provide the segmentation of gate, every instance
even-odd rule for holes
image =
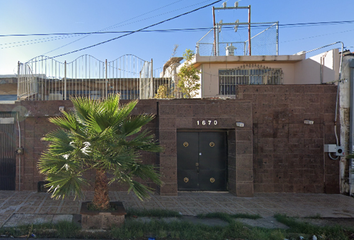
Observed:
[[[13,113],[0,113],[0,190],[15,190],[16,165],[16,157],[15,152],[16,148],[15,125],[14,126],[15,114]]]
[[[177,132],[177,166],[178,190],[210,191],[220,191],[227,190],[227,137],[226,132],[220,131],[213,132]]]

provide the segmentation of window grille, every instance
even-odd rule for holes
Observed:
[[[246,85],[269,84],[282,84],[283,74],[282,68],[277,69],[259,66],[260,65],[244,65],[240,67],[235,69],[219,70],[219,95],[236,95],[236,85]]]

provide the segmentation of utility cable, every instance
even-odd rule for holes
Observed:
[[[0,44],[0,49],[5,49],[18,47],[37,44],[46,42],[55,41],[63,39],[63,38],[57,37],[50,37],[46,38],[42,38],[31,40],[21,41],[17,42],[7,43]],[[212,28],[210,27],[203,27],[201,28],[194,28],[172,29],[150,30],[146,30],[140,31],[146,33],[158,32],[162,33],[175,32],[193,32],[209,30]],[[281,41],[278,43],[284,43],[300,41],[315,38],[331,35],[344,33],[354,31],[354,29],[350,29],[344,31],[328,33],[326,34],[316,35],[303,38]],[[64,37],[65,38],[75,37],[75,36],[87,34],[109,34],[124,33],[128,33],[132,31],[114,31],[112,32],[96,32],[98,33],[91,32],[83,33],[85,32],[79,33],[60,33],[68,36]],[[259,46],[264,46],[273,45],[273,43],[268,43],[265,42]],[[39,34],[42,35],[56,35],[59,33],[52,33],[50,34]],[[354,46],[347,46],[347,48],[354,48]],[[1,38],[3,36],[1,35],[0,35]],[[11,45],[15,45],[13,46],[9,46]]]
[[[26,44],[32,42],[44,41],[46,40],[51,41],[55,39],[55,38],[59,38],[61,37],[52,36],[50,37],[36,39],[26,40],[14,42],[6,43],[0,43],[0,46],[5,46],[17,44]],[[68,36],[70,36],[69,34]]]
[[[68,35],[64,37],[50,37],[39,39],[29,40],[17,42],[7,43],[0,44],[0,49],[6,49],[18,47],[24,46],[31,45],[48,42],[54,41],[61,40],[65,38],[69,38],[77,36],[75,35]]]
[[[66,37],[52,37],[42,38],[31,40],[22,41],[6,43],[0,44],[0,49],[5,49],[18,47],[36,44],[47,42],[60,40],[66,38],[75,37],[79,35],[103,34],[105,34],[129,33],[133,31],[110,31],[106,32],[85,32],[63,33],[47,33],[25,34],[12,34],[0,35],[0,37],[14,37],[37,36],[50,36],[55,35],[64,36]],[[212,29],[212,27],[202,27],[200,28],[193,28],[171,29],[144,30],[140,31],[145,33],[156,32],[164,33],[169,32],[190,32],[203,31]],[[330,33],[318,35],[292,40],[282,41],[279,43],[284,43],[297,41],[320,37],[330,35],[349,32],[354,30],[354,29],[350,29],[343,31]],[[230,30],[234,31],[234,28],[226,26],[222,28],[225,30]],[[270,45],[273,43],[265,43],[261,45]],[[251,26],[256,28],[261,26]],[[348,47],[353,49],[353,46]],[[346,24],[349,21],[345,21]]]
[[[103,31],[89,32],[83,32],[61,33],[43,33],[21,34],[0,34],[0,37],[16,37],[39,36],[62,35],[80,35],[103,34],[107,34],[124,33],[135,32],[131,30],[127,30],[129,31],[109,31],[101,32]],[[293,27],[314,26],[322,25],[337,24],[345,24],[354,23],[354,19],[349,21],[342,21],[320,22],[301,23],[279,24],[279,27],[290,27],[295,26]],[[138,30],[136,31],[143,32],[168,32],[190,30],[209,30],[213,27],[203,27],[199,28],[193,28],[175,29],[171,29],[149,30],[145,30],[147,28],[143,28],[144,30]],[[259,23],[256,25],[251,23],[251,28],[269,27],[269,24],[265,24]],[[234,26],[223,26],[223,30],[224,29],[234,30]],[[240,26],[237,28],[248,28],[248,26]]]
[[[101,42],[82,48],[75,50],[62,54],[51,57],[49,58],[55,58],[67,55],[78,52],[84,50],[101,45],[118,39],[124,37],[131,35],[135,33],[140,32],[144,30],[161,24],[178,18],[189,14],[200,10],[215,4],[219,2],[221,2],[221,0],[218,0],[214,2],[195,9],[178,15],[164,20],[157,23],[152,24],[145,27],[125,34],[108,40]]]
[[[85,38],[90,36],[92,34],[96,34],[104,31],[110,29],[115,28],[119,26],[122,26],[131,24],[142,21],[159,16],[183,9],[183,8],[177,9],[176,9],[173,11],[168,12],[164,12],[164,13],[159,15],[153,16],[149,18],[141,19],[138,21],[133,22],[124,24],[121,23],[129,22],[129,21],[140,17],[156,11],[174,4],[180,2],[180,0],[173,2],[164,6],[158,8],[143,14],[135,17],[133,17],[124,21],[110,26],[95,32],[93,32],[88,35],[82,37],[78,39],[63,45],[52,50],[43,54],[44,55],[45,55],[52,52],[67,46],[79,41]],[[200,3],[198,3],[185,7],[184,8],[185,8],[193,6],[198,4]],[[205,2],[211,1],[209,0],[207,1],[202,1]]]
[[[78,39],[63,45],[45,53],[42,55],[45,55],[52,52],[62,48],[66,46],[70,45],[85,38],[92,34],[96,34],[106,30],[109,29],[113,28],[120,24],[128,21],[139,17],[142,16],[141,14],[140,16],[134,17],[120,23],[112,25],[112,26],[107,27],[95,32],[90,33],[88,36],[87,35],[82,37]],[[146,14],[142,14],[145,15],[155,11],[163,8],[174,4],[175,3],[180,1],[176,1],[172,3],[156,9],[146,13]]]

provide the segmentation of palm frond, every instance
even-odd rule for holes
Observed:
[[[140,114],[136,116],[132,116],[132,112],[139,101],[132,101],[122,106],[118,103],[120,99],[119,95],[111,95],[105,100],[98,100],[83,98],[71,98],[75,111],[71,113],[63,112],[64,116],[52,118],[49,120],[61,129],[46,134],[43,139],[49,142],[48,150],[43,153],[38,164],[39,171],[47,176],[51,192],[53,197],[58,198],[71,194],[78,196],[82,195],[82,186],[86,183],[81,175],[88,169],[98,169],[114,174],[110,179],[110,183],[115,181],[128,184],[130,189],[141,199],[149,196],[149,192],[152,188],[147,187],[135,180],[135,178],[139,178],[143,180],[150,180],[155,183],[160,185],[162,183],[158,174],[153,166],[143,165],[141,160],[140,151],[156,152],[160,152],[162,149],[154,139],[154,135],[150,132],[146,130],[142,131],[144,125],[155,119],[153,115]]]
[[[154,138],[154,134],[153,136],[150,132],[151,131],[145,130],[144,131],[139,134],[138,134],[130,141],[129,141],[128,145],[135,148],[136,150],[140,150],[150,152],[161,152],[163,149],[159,144]]]
[[[75,161],[74,157],[69,155],[70,154],[64,154],[61,156],[56,156],[47,151],[42,154],[40,159],[38,163],[38,167],[40,171],[40,173],[47,174],[51,174],[58,173],[62,171],[80,172],[82,169],[82,163],[79,162],[81,161]]]
[[[77,118],[78,118],[83,122],[85,122],[88,116],[95,108],[96,104],[95,100],[89,99],[82,97],[75,97],[77,98],[72,98],[70,99],[74,106],[76,113]]]
[[[152,115],[139,115],[137,116],[131,117],[126,120],[122,125],[120,128],[121,128],[122,133],[126,135],[126,136],[130,136],[140,132],[142,127],[154,119],[154,116]]]
[[[155,184],[160,185],[163,183],[160,178],[160,175],[156,172],[156,168],[152,165],[136,164],[135,164],[133,172],[134,176],[136,176],[144,180],[148,180],[149,179],[155,183]]]
[[[66,196],[73,195],[76,197],[80,198],[84,195],[82,190],[85,185],[87,185],[87,183],[80,175],[72,174],[72,173],[68,171],[64,171],[59,174],[51,174],[53,173],[48,174],[46,179],[49,183],[44,186],[49,187],[49,188],[48,192],[52,193],[52,197],[57,199],[61,198],[65,198]]]
[[[153,193],[152,192],[153,189],[142,184],[134,180],[133,179],[130,183],[129,181],[129,187],[128,192],[133,191],[137,197],[141,200],[145,199],[149,199],[150,197],[149,193]]]

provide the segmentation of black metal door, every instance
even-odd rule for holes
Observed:
[[[16,147],[15,128],[14,123],[14,113],[0,113],[0,190],[15,190],[16,165],[16,157],[15,153]]]
[[[177,137],[177,146],[178,190],[218,191],[225,190],[227,189],[227,139],[226,132],[218,132],[178,132]]]

